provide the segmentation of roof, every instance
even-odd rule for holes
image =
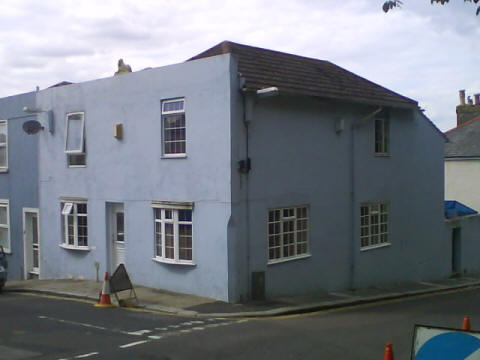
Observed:
[[[453,129],[450,130],[445,133],[449,141],[445,144],[445,158],[459,158],[480,157],[480,120],[480,116],[477,116]]]
[[[69,85],[74,83],[67,81],[64,81],[57,83],[47,88],[51,88],[64,86]]]
[[[187,60],[188,61],[229,53],[233,54],[238,60],[238,70],[245,78],[245,88],[256,90],[273,86],[278,88],[280,92],[296,95],[306,95],[351,102],[398,107],[418,107],[417,102],[385,88],[327,61],[290,54],[261,48],[244,45],[228,41],[225,41]]]

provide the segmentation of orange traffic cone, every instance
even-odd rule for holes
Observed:
[[[467,316],[465,316],[463,320],[462,326],[462,330],[469,331],[471,330],[470,321],[469,317]]]
[[[384,356],[384,360],[394,360],[393,349],[392,345],[391,343],[387,343],[385,349]]]
[[[97,307],[113,307],[115,306],[111,303],[110,292],[110,285],[109,281],[108,272],[105,273],[104,281],[102,289],[99,300],[97,304],[94,305]]]

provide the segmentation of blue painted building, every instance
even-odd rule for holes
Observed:
[[[328,62],[225,42],[183,63],[48,89],[37,92],[36,108],[54,113],[56,132],[39,133],[39,180],[41,237],[40,278],[96,278],[98,264],[100,274],[124,263],[134,283],[231,301],[358,287],[401,281],[431,279],[450,274],[443,220],[443,136],[419,110],[416,102],[372,83]]]
[[[35,93],[31,92],[0,99],[0,243],[8,253],[9,272],[8,279],[20,279],[38,276],[38,261],[39,257],[38,240],[38,152],[37,146],[38,137],[25,134],[22,128],[24,122],[35,119],[35,115],[25,113],[22,109],[26,106],[31,108],[35,107]]]

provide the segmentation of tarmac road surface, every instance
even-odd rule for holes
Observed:
[[[464,314],[470,316],[473,330],[480,329],[480,288],[471,289],[349,307],[303,315],[253,319],[183,317],[117,308],[101,309],[93,307],[90,302],[48,296],[13,293],[0,293],[0,359],[171,359],[336,359],[348,360],[382,359],[385,343],[392,342],[396,359],[410,359],[413,325],[418,324],[460,328]]]

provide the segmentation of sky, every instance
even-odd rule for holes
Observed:
[[[446,6],[431,5],[429,0],[403,0],[404,5],[385,14],[381,8],[383,0],[230,0],[41,0],[0,0],[0,97],[42,89],[62,81],[79,82],[112,76],[117,69],[118,59],[123,58],[133,71],[179,63],[225,40],[331,61],[336,64],[385,87],[417,101],[426,114],[441,131],[455,127],[456,121],[455,107],[459,104],[458,90],[465,89],[468,96],[480,92],[480,77],[476,72],[480,59],[480,16],[475,16],[475,4],[454,0]]]

